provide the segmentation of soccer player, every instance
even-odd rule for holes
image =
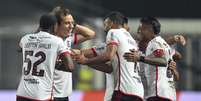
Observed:
[[[113,92],[114,90],[114,79],[112,71],[112,69],[111,69],[109,64],[105,64],[101,63],[103,64],[89,65],[89,66],[95,69],[106,73],[106,90],[105,92],[104,101],[111,101]],[[94,57],[101,54],[101,53],[105,51],[106,45],[107,44],[103,44],[99,45],[99,46],[88,49],[83,49],[81,50],[85,57],[89,58]],[[175,36],[166,38],[166,42],[167,40],[170,44],[181,43],[179,44],[185,45],[185,41],[186,42],[183,36],[179,35],[175,35]],[[173,61],[172,60],[169,64],[170,69],[172,70],[174,75],[175,75],[176,80],[178,80],[179,76],[177,71],[176,68],[176,63]],[[139,69],[140,74],[142,81],[145,81],[146,79],[144,75],[143,66],[144,63],[139,63],[142,64]],[[125,28],[128,32],[129,30],[128,21],[127,17],[123,17],[124,20],[123,21],[124,25],[123,23],[123,28]],[[140,44],[137,46],[141,46],[141,50],[143,46],[144,47],[146,48],[145,44],[141,45],[147,41],[141,40],[140,40]],[[80,54],[80,50],[78,53]],[[142,50],[140,51],[145,51],[143,50]],[[147,90],[146,88],[145,91]],[[144,82],[143,84],[145,84]],[[146,87],[145,85],[144,87]]]
[[[106,78],[106,86],[104,98],[104,101],[111,101],[113,92],[114,92],[114,87],[115,89],[114,83],[115,85],[114,79],[114,75],[113,70],[111,66],[111,62],[109,62],[107,63],[95,64],[91,65],[93,64],[89,65],[89,66],[95,69],[100,71],[105,72]],[[85,57],[90,58],[97,56],[101,54],[105,51],[106,51],[106,46],[108,46],[104,43],[101,44],[95,47],[93,47],[89,49],[81,49],[82,55],[83,53]],[[128,31],[129,31],[128,20],[128,18],[124,16],[123,17],[123,28],[124,28]],[[79,51],[78,53],[80,53]]]
[[[144,70],[145,68],[145,75],[147,79],[147,86],[148,90],[147,101],[169,101],[176,100],[176,94],[175,87],[168,81],[173,80],[171,75],[171,77],[167,76],[168,65],[168,61],[172,59],[172,55],[170,53],[170,47],[166,42],[160,35],[159,37],[160,29],[160,24],[158,20],[156,18],[152,17],[145,17],[140,20],[141,23],[139,27],[139,31],[140,37],[148,42],[145,53],[145,56],[143,56],[138,52],[135,50],[131,50],[132,52],[125,53],[124,57],[129,61],[135,62],[139,61],[147,64],[145,65]]]
[[[30,34],[28,34],[21,38],[20,42],[19,44],[22,49],[23,55],[23,64],[22,75],[20,83],[18,87],[17,94],[17,101],[50,101],[52,100],[53,80],[53,74],[55,69],[55,65],[57,57],[58,57],[64,62],[66,71],[67,70],[72,71],[74,68],[73,62],[69,53],[69,49],[68,51],[61,38],[58,37],[51,34],[55,33],[58,27],[57,25],[57,21],[56,17],[48,14],[41,16],[40,20],[40,24],[39,27],[40,31],[36,33]]]
[[[58,36],[62,38],[64,43],[67,47],[69,50],[74,45],[76,45],[92,38],[95,36],[95,32],[92,30],[86,27],[75,23],[72,15],[70,11],[71,10],[66,9],[62,7],[55,7],[51,13],[55,15],[58,21],[58,30],[56,34]],[[65,72],[57,69],[56,71],[55,69],[54,80],[54,90],[53,88],[54,96],[54,101],[66,101],[70,100],[67,98],[71,95],[72,91],[72,73],[70,72]],[[57,65],[57,67],[62,67],[62,64],[63,63],[58,63],[61,64],[61,65]],[[71,53],[73,54],[72,51]]]
[[[129,51],[130,47],[137,49],[137,45],[135,41],[127,30],[123,28],[123,15],[117,12],[112,12],[105,18],[104,23],[105,30],[107,33],[106,42],[107,46],[105,51],[99,55],[93,58],[79,58],[77,59],[78,63],[89,65],[92,64],[99,64],[111,61],[112,66],[114,75],[114,86],[115,88],[113,94],[112,101],[142,101],[144,92],[143,93],[143,88],[137,69],[139,64],[135,63],[127,62],[123,57],[124,53]]]

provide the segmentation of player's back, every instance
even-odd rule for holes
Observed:
[[[169,81],[170,79],[173,80],[173,78],[168,78],[167,73],[168,62],[171,58],[170,50],[170,46],[166,43],[164,39],[159,36],[156,37],[150,41],[147,47],[146,53],[146,57],[147,56],[151,54],[155,52],[153,51],[163,50],[164,55],[167,63],[167,66],[162,66],[152,65],[146,64],[145,67],[145,75],[147,79],[148,94],[147,97],[156,96],[157,96],[169,99],[174,100],[175,96],[176,96],[175,89],[174,87],[171,87],[171,85]]]
[[[125,29],[121,28],[122,29],[112,29],[108,32],[107,39],[107,43],[113,43],[117,44],[118,49],[117,50],[116,58],[112,60],[112,63],[114,75],[114,79],[116,83],[115,86],[115,90],[118,90],[126,94],[128,94],[140,96],[140,98],[143,98],[143,93],[144,95],[143,88],[138,72],[138,63],[128,62],[125,60],[123,56],[125,52],[129,52],[130,49],[138,49],[136,41],[133,39],[129,32],[128,33]]]
[[[36,100],[44,100],[51,99],[52,92],[53,74],[55,67],[56,57],[57,59],[58,54],[65,50],[66,48],[64,46],[61,38],[57,37],[46,32],[41,31],[35,34],[30,34],[26,35],[21,39],[20,44],[21,47],[23,51],[23,67],[21,80],[17,91],[17,96],[28,98]]]

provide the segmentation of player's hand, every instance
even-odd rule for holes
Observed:
[[[175,42],[180,44],[184,46],[185,44],[186,46],[186,38],[185,40],[184,36],[180,35],[175,35],[174,38]]]
[[[86,64],[87,60],[87,59],[82,52],[79,54],[75,55],[75,61],[79,64]]]
[[[72,59],[75,60],[76,56],[76,55],[80,55],[81,53],[82,52],[78,49],[70,49],[72,54],[71,55]]]
[[[77,49],[69,49],[71,50],[73,55],[76,55],[81,54],[81,50]]]
[[[174,61],[170,61],[170,64],[169,62],[168,67],[172,70],[176,70],[176,62]]]
[[[140,59],[140,55],[139,52],[134,49],[131,49],[130,52],[126,52],[123,56],[128,62],[136,62]]]

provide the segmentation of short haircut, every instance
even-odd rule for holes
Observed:
[[[140,19],[140,22],[146,24],[151,25],[153,29],[153,30],[156,35],[160,33],[161,24],[160,23],[155,17],[144,17]]]
[[[55,15],[57,19],[59,26],[61,24],[63,17],[64,17],[71,14],[69,9],[64,9],[66,8],[58,6],[56,7],[52,10],[51,14]]]
[[[57,22],[57,20],[55,16],[50,14],[45,14],[41,16],[40,19],[40,23],[39,21],[40,25],[39,26],[41,30],[45,31],[49,31],[52,30],[52,29]]]
[[[112,12],[107,15],[104,19],[104,20],[107,19],[111,20],[114,24],[123,25],[124,23],[124,18],[123,14],[122,14],[119,12],[115,12],[117,11],[113,12]]]
[[[128,24],[128,18],[125,16],[123,16],[123,22],[124,24]]]

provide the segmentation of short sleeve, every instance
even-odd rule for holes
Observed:
[[[21,38],[19,43],[19,47],[22,48],[23,48],[24,38],[25,36]]]
[[[70,52],[65,44],[64,44],[63,40],[59,38],[57,41],[58,45],[58,51],[57,49],[58,54],[63,54],[61,53],[68,52],[69,51]]]
[[[109,31],[106,38],[106,44],[109,45],[110,44],[115,45],[119,45],[119,39],[117,35],[118,35],[118,33],[114,31]]]
[[[152,45],[151,50],[151,52],[154,56],[159,57],[163,56],[165,53],[165,47],[163,43],[158,42],[154,42]]]

